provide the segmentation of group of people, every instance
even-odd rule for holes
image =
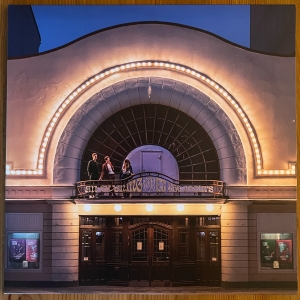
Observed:
[[[112,180],[110,188],[109,196],[112,197],[112,196],[116,197],[116,194],[113,185],[113,181],[115,177],[114,167],[111,161],[109,156],[105,156],[104,159],[105,162],[102,165],[102,169],[100,174],[99,176],[98,164],[97,160],[98,156],[97,153],[92,153],[92,160],[89,161],[87,166],[87,170],[89,178],[89,180],[101,180],[105,179],[108,180]],[[122,166],[120,174],[120,179],[124,180],[129,177],[133,175],[133,172],[131,164],[129,160],[125,159]],[[126,184],[124,184],[123,187],[123,194],[122,198],[126,198],[130,197],[130,193],[127,192],[126,188]]]

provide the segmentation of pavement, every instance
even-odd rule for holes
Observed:
[[[170,294],[174,295],[205,294],[263,294],[274,295],[278,294],[283,295],[297,295],[298,293],[297,289],[287,289],[265,288],[239,288],[241,289],[233,288],[211,287],[194,286],[176,287],[136,287],[104,286],[77,286],[75,287],[50,287],[4,287],[4,294],[115,294],[144,294],[155,295],[162,294],[166,295]]]

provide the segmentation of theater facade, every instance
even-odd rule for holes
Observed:
[[[66,285],[176,286],[193,285],[233,287],[238,286],[297,286],[296,175],[295,57],[272,55],[251,51],[203,31],[174,24],[152,23],[127,24],[96,32],[55,50],[33,56],[8,60],[7,101],[5,219],[6,232],[5,249],[5,285]],[[99,171],[106,155],[110,156],[116,175],[116,181],[88,181],[87,165],[94,152],[98,154]],[[119,181],[119,175],[124,158],[131,160],[134,174],[126,183]],[[110,183],[116,191],[116,197],[109,198]],[[124,186],[131,195],[127,198],[122,198]]]

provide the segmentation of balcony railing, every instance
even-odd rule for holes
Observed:
[[[124,180],[119,179],[111,180],[92,180],[80,181],[76,183],[77,193],[77,198],[96,198],[101,199],[109,196],[113,190],[116,195],[121,197],[126,192],[132,197],[186,197],[209,198],[224,197],[225,183],[219,180],[175,180],[163,174],[152,172],[143,172],[134,175]]]

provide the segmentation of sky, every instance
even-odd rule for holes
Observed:
[[[144,21],[157,21],[177,23],[198,28],[204,30],[208,31],[227,40],[245,47],[250,47],[250,5],[36,5],[31,5],[41,37],[41,44],[38,52],[47,51],[56,48],[73,41],[89,33],[105,28],[125,23]]]

